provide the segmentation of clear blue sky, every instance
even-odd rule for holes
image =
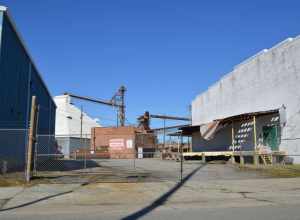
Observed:
[[[300,34],[300,0],[264,0],[233,1],[209,0],[205,1],[147,0],[106,0],[92,0],[88,1],[80,0],[61,0],[9,1],[5,0],[0,3],[8,6],[19,29],[36,63],[52,94],[56,95],[69,91],[79,94],[102,98],[109,98],[122,83],[128,88],[126,99],[128,121],[135,123],[135,118],[146,110],[156,114],[187,115],[189,105],[196,95],[204,91],[235,65],[264,48],[268,48],[288,37],[293,37]],[[86,104],[84,107],[92,116],[102,118],[102,124],[111,124],[116,115],[109,107]],[[160,127],[161,121],[154,124]]]

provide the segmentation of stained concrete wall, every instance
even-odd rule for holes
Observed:
[[[262,111],[280,108],[283,104],[286,108],[286,123],[281,132],[281,141],[280,150],[285,150],[290,154],[300,154],[300,124],[300,45],[300,35],[294,39],[290,38],[268,50],[264,50],[235,67],[233,71],[226,75],[205,92],[196,97],[192,104],[192,125],[198,125],[209,122],[215,119],[223,118],[244,113]],[[300,157],[294,157],[295,161],[300,162]]]

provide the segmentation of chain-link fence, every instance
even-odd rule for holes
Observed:
[[[155,140],[151,135],[148,137],[144,135],[138,136],[133,143],[126,143],[129,149],[125,150],[114,147],[105,146],[95,149],[92,143],[92,138],[90,134],[54,135],[37,134],[35,140],[33,147],[33,163],[32,167],[34,176],[38,177],[51,176],[77,175],[78,174],[98,175],[98,181],[112,181],[134,179],[139,181],[144,180],[173,180],[180,179],[183,174],[189,170],[190,164],[203,162],[201,157],[193,161],[186,161],[181,159],[185,152],[190,152],[191,144],[188,142],[183,142],[178,138],[174,138],[164,143],[157,141],[153,147],[148,139]],[[1,173],[20,177],[24,174],[24,170],[26,166],[27,150],[27,146],[29,135],[27,129],[0,129],[0,163]],[[282,140],[286,147],[285,150],[275,152],[261,153],[258,156],[258,166],[280,167],[288,169],[296,173],[300,173],[300,155],[298,152],[298,139],[291,140]],[[242,155],[245,164],[253,164],[253,154]],[[235,157],[237,164],[241,162],[241,158],[237,151]],[[221,159],[219,158],[209,158],[206,162]],[[111,142],[112,146],[116,146],[117,142]]]
[[[65,176],[93,176],[93,180],[115,182],[124,181],[153,181],[172,180],[176,181],[180,179],[182,175],[183,169],[180,164],[173,161],[166,160],[162,160],[162,153],[156,146],[156,141],[152,134],[146,135],[138,135],[133,143],[126,143],[126,147],[114,147],[118,142],[110,142],[111,147],[105,146],[95,149],[92,143],[90,134],[74,134],[72,135],[37,135],[35,147],[34,162],[34,176],[39,178],[48,177],[59,178]],[[168,172],[163,171],[167,167]]]
[[[42,135],[38,134],[36,140],[34,162],[34,172],[36,176],[40,175],[41,173],[45,174],[45,172],[57,172],[77,170],[82,170],[87,168],[91,166],[91,162],[88,155],[90,151],[90,134],[84,134],[62,135],[57,136],[53,135]]]

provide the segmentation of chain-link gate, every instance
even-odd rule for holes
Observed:
[[[89,135],[70,135],[66,136],[44,135],[38,134],[36,138],[35,150],[34,157],[34,175],[39,176],[48,175],[52,173],[58,172],[82,170],[92,166],[87,157],[89,150]]]

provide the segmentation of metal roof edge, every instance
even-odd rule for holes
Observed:
[[[240,63],[238,64],[233,67],[233,71],[245,65],[250,63],[252,61],[264,54],[268,52],[270,50],[266,48],[264,49],[263,49],[257,53],[249,57]]]
[[[5,6],[0,5],[0,11],[7,11],[7,7]]]
[[[264,110],[260,111],[248,112],[239,114],[226,117],[213,120],[214,121],[227,121],[231,119],[233,120],[240,117],[253,116],[266,115],[270,114],[277,113],[279,112],[279,108],[275,108],[277,109]]]
[[[22,36],[19,31],[18,31],[15,23],[7,7],[3,6],[0,6],[0,9],[2,12],[3,10],[6,15],[13,29],[13,30],[16,34],[18,38],[21,43],[22,46],[30,60],[32,65],[35,69],[42,83],[51,99],[54,105],[57,107],[47,86],[39,70],[36,65],[34,60],[29,52],[28,48],[27,48]]]
[[[264,54],[269,52],[283,45],[287,44],[296,40],[300,40],[300,35],[295,36],[297,37],[290,37],[276,44],[270,48],[268,49],[264,49],[253,55],[245,59],[245,60],[234,66],[233,66],[232,70],[222,76],[216,81],[210,85],[209,84],[208,88],[196,96],[192,101],[192,103],[195,102],[202,96],[213,88],[219,85],[222,80],[224,80],[229,77],[232,76],[237,69],[249,63],[255,59],[255,58],[259,57]]]

